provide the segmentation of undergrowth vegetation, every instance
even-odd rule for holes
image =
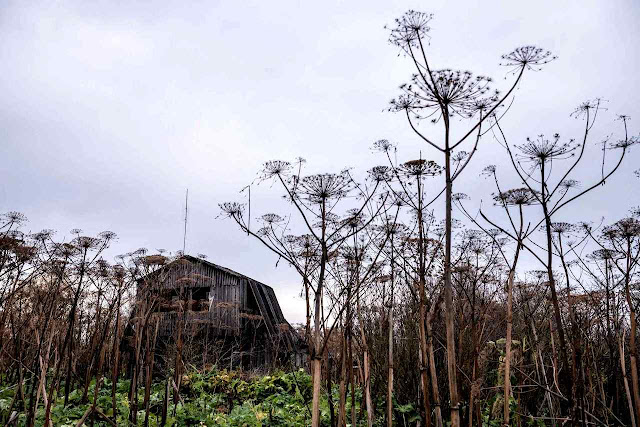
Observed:
[[[238,371],[214,370],[202,372],[194,371],[183,375],[180,399],[176,404],[170,403],[167,418],[167,425],[182,426],[196,425],[219,426],[303,426],[308,425],[309,411],[307,404],[311,398],[311,377],[303,370],[288,373],[278,372],[269,375],[250,377]],[[83,390],[77,389],[70,393],[68,405],[64,407],[62,396],[52,408],[52,421],[55,426],[75,426],[92,403],[82,399]],[[130,387],[130,380],[120,380],[116,386],[117,418],[118,425],[128,425],[130,407],[128,394]],[[165,396],[166,384],[162,382],[155,382],[151,388],[149,426],[160,425],[162,405]],[[98,394],[97,405],[109,418],[113,416],[111,384],[107,379],[101,386]],[[15,387],[4,386],[0,387],[0,413],[4,416],[15,394]],[[39,409],[35,425],[44,425],[44,409]],[[326,399],[322,406],[323,418],[329,419],[329,411]],[[138,419],[138,425],[144,425],[145,411],[140,409]],[[108,422],[97,419],[93,425],[100,426],[108,426]],[[142,403],[144,396],[144,390],[139,390],[138,399]],[[95,379],[89,389],[89,395],[94,395]],[[21,416],[17,425],[25,425],[25,417]]]
[[[291,372],[278,371],[265,375],[252,375],[238,371],[219,370],[214,368],[206,371],[193,370],[183,376],[180,399],[174,404],[170,404],[166,422],[167,426],[238,426],[244,427],[267,426],[308,426],[311,419],[312,380],[310,375],[302,369]],[[92,403],[83,398],[83,389],[76,389],[71,392],[66,407],[62,396],[52,405],[51,418],[54,426],[68,427],[77,425]],[[130,380],[123,379],[116,384],[117,426],[130,426]],[[166,382],[154,382],[151,388],[148,426],[161,426],[161,413],[166,390]],[[413,403],[400,404],[394,399],[394,426],[416,426],[420,419],[420,413]],[[113,418],[111,382],[106,380],[101,383],[96,405],[109,418]],[[15,395],[16,387],[2,384],[0,388],[0,419],[8,419],[7,411]],[[492,414],[502,401],[501,395],[485,404],[482,417],[484,426],[500,426],[500,420]],[[321,425],[331,425],[330,405],[325,393],[320,405]],[[363,396],[361,387],[356,387],[354,396],[355,412],[362,415],[365,410],[361,404]],[[384,404],[382,400],[375,406],[380,409],[374,416],[374,425],[385,425]],[[85,425],[108,426],[113,424],[97,417],[93,420],[86,420]],[[37,412],[35,425],[44,425],[44,407]],[[140,409],[137,418],[139,427],[145,425],[145,409]],[[339,389],[337,385],[332,390],[333,403],[338,403]],[[26,426],[26,417],[22,413],[17,420],[16,426]],[[357,416],[356,426],[366,426],[366,417]],[[351,413],[351,394],[347,393],[346,412]],[[95,378],[89,388],[89,395],[93,396],[95,389]],[[138,402],[143,403],[144,389],[138,391]],[[531,420],[523,419],[523,425],[537,425]],[[509,400],[515,415],[516,403],[513,398]],[[168,396],[171,402],[172,391]]]

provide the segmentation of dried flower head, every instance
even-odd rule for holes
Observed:
[[[149,249],[142,247],[134,251],[133,251],[132,255],[135,256],[143,256],[147,254]]]
[[[508,54],[502,56],[502,61],[500,65],[515,67],[521,67],[532,70],[537,69],[541,66],[558,58],[549,51],[544,49],[529,45],[516,48],[516,49]]]
[[[347,213],[345,217],[341,222],[350,228],[355,229],[359,228],[363,226],[365,222],[365,215],[357,209],[350,209]]]
[[[378,182],[390,182],[393,178],[393,171],[390,167],[386,166],[376,166],[368,171],[369,176],[373,181]]]
[[[550,227],[551,233],[558,235],[564,235],[573,234],[577,233],[581,228],[575,225],[565,222],[551,222]],[[546,226],[542,226],[540,231],[546,231]]]
[[[601,260],[608,261],[618,259],[623,257],[625,255],[615,250],[603,248],[604,249],[599,249],[586,256],[592,260],[599,261],[603,261]]]
[[[475,76],[469,71],[445,69],[432,71],[433,82],[425,82],[421,76],[416,75],[412,76],[412,85],[402,85],[401,89],[410,100],[404,100],[403,110],[409,109],[419,118],[430,116],[429,110],[440,110],[442,105],[446,107],[450,115],[457,115],[465,117],[471,117],[480,111],[484,111],[498,100],[498,92],[491,92],[489,85],[493,79],[483,76]],[[423,115],[421,111],[427,111]]]
[[[71,257],[78,253],[78,248],[73,245],[69,243],[64,243],[60,244],[54,244],[54,255],[59,258],[66,259]]]
[[[270,227],[264,226],[266,227],[262,227],[255,232],[256,235],[260,237],[266,237],[270,235],[272,231]]]
[[[0,215],[0,227],[12,226],[15,225],[17,226],[22,224],[27,221],[27,217],[23,214],[15,211],[11,211],[4,214]]]
[[[104,231],[98,234],[98,238],[104,242],[105,244],[113,241],[117,239],[117,234],[111,231]]]
[[[286,161],[276,160],[272,160],[264,163],[261,173],[261,179],[266,180],[278,176],[286,176],[292,167],[291,163]]]
[[[422,159],[417,159],[406,162],[400,166],[399,170],[405,174],[405,175],[418,177],[421,176],[436,176],[442,173],[442,168],[433,161],[429,161]]]
[[[521,154],[520,158],[531,161],[538,165],[557,159],[567,158],[573,156],[575,151],[578,146],[572,138],[567,142],[560,142],[560,135],[556,133],[550,140],[541,134],[535,139],[527,138],[524,144],[517,146]]]
[[[312,224],[314,228],[320,229],[323,225],[329,229],[337,227],[341,223],[341,219],[338,215],[331,212],[327,212],[324,217],[324,223],[322,219],[321,219]]]
[[[221,214],[227,217],[237,219],[242,218],[243,213],[244,209],[244,205],[236,202],[226,202],[218,205],[221,210]]]
[[[417,98],[411,95],[406,94],[402,94],[397,97],[391,100],[390,103],[389,111],[394,112],[398,112],[409,111],[414,112],[422,107],[421,104]],[[399,89],[405,90],[406,85],[401,85]]]
[[[349,174],[346,170],[338,174],[318,174],[303,177],[299,183],[299,196],[303,197],[314,203],[321,203],[327,200],[345,197],[352,188],[352,182]]]
[[[519,206],[530,205],[535,204],[539,202],[538,194],[527,188],[515,188],[517,189],[512,189],[502,192],[494,196],[494,201],[495,200],[497,204],[505,206]]]
[[[283,222],[284,220],[282,217],[276,214],[272,213],[269,213],[264,215],[259,218],[261,220],[265,223],[270,225]]]
[[[405,50],[415,47],[419,45],[419,40],[424,38],[430,30],[428,24],[434,15],[413,10],[409,10],[399,18],[395,19],[395,26],[390,31],[389,42]]]
[[[463,150],[461,150],[452,155],[451,160],[455,163],[459,163],[466,159],[468,157],[469,153]]]
[[[381,139],[376,141],[375,141],[372,148],[373,150],[382,152],[386,153],[395,149],[395,145],[386,139]]]
[[[72,244],[73,244],[77,247],[82,250],[88,250],[97,248],[101,244],[101,240],[97,238],[86,236],[79,236],[72,240]]]
[[[561,189],[562,187],[562,191],[566,192],[572,188],[579,188],[580,186],[580,182],[576,180],[572,179],[564,179],[560,184]]]
[[[618,140],[617,142],[609,144],[609,149],[626,149],[630,147],[639,143],[640,143],[640,137],[636,136],[632,136],[632,137],[624,139],[625,140]]]
[[[387,234],[394,236],[400,235],[404,235],[410,230],[407,226],[401,223],[387,222],[377,228],[381,231]]]
[[[622,219],[611,225],[604,228],[602,233],[606,237],[610,239],[617,239],[630,240],[640,236],[640,221],[634,218],[629,217]]]
[[[604,101],[600,98],[596,98],[594,99],[585,101],[580,104],[571,114],[572,117],[579,118],[587,117],[588,116],[602,108],[600,104]]]
[[[55,231],[50,229],[45,229],[31,235],[31,238],[36,241],[43,242],[49,240],[55,233]]]
[[[496,170],[497,169],[495,165],[489,165],[482,169],[481,175],[489,176],[493,176],[495,174]]]
[[[298,236],[293,235],[289,235],[284,238],[286,244],[290,246],[292,252],[296,253],[301,258],[309,259],[317,257],[319,248],[317,240],[311,235],[306,234]]]

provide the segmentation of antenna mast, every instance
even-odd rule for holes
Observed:
[[[188,215],[188,188],[186,189],[185,204],[185,212],[184,225],[183,246],[183,255],[185,254],[186,246],[187,227]]]

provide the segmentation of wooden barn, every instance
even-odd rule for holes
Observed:
[[[185,255],[170,262],[164,261],[162,256],[149,260],[149,264],[155,264],[155,269],[139,280],[137,286],[138,300],[150,301],[152,308],[151,321],[157,324],[158,338],[165,343],[173,342],[180,332],[181,339],[198,344],[199,351],[210,351],[212,363],[226,364],[253,368],[275,363],[302,366],[306,359],[306,347],[302,339],[285,319],[273,289],[269,286],[229,269],[196,257]]]

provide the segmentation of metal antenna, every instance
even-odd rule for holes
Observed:
[[[186,189],[185,204],[185,211],[184,226],[183,247],[183,255],[185,254],[186,248],[187,225],[188,217],[188,188]]]
[[[247,235],[250,235],[250,231],[251,213],[251,183],[240,190],[241,193],[248,189],[248,220],[247,231]]]

